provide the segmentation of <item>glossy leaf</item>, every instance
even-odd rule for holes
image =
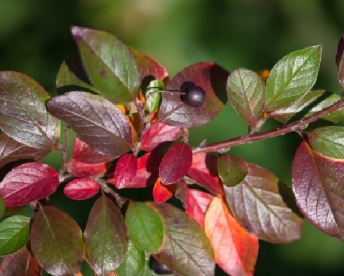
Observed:
[[[145,254],[143,250],[142,250],[129,240],[128,249],[125,260],[122,263],[116,270],[116,276],[137,276],[143,268],[145,264]]]
[[[0,129],[8,136],[20,143],[30,147],[46,151],[55,148],[59,139],[60,130],[59,121],[48,113],[45,106],[45,101],[49,99],[49,95],[36,81],[21,73],[9,71],[2,71],[0,74]]]
[[[5,212],[5,206],[4,201],[1,195],[0,196],[0,219],[2,218]]]
[[[118,159],[115,170],[114,179],[114,184],[117,189],[121,189],[126,187],[134,178],[137,172],[138,166],[138,162],[136,156],[132,154],[125,154]]]
[[[161,122],[170,125],[190,128],[202,125],[208,122],[217,115],[219,114],[227,100],[226,89],[226,84],[229,73],[218,65],[210,62],[204,62],[200,63],[197,63],[185,68],[172,78],[167,87],[167,90],[180,90],[183,83],[187,82],[191,82],[198,86],[202,87],[206,93],[206,99],[202,106],[196,108],[187,105],[182,102],[180,93],[172,92],[166,92],[162,93],[163,97],[159,112],[159,118]]]
[[[255,125],[257,121],[262,114],[265,106],[266,96],[266,91],[265,84],[261,77],[256,73],[247,69],[239,68],[231,73],[228,79],[227,84],[227,95],[233,106],[241,118],[251,126]]]
[[[96,195],[99,191],[99,184],[92,179],[90,178],[79,178],[71,181],[64,187],[63,191],[66,196],[72,199],[77,200],[84,200],[92,197]]]
[[[162,220],[164,231],[164,238],[163,243],[158,253],[153,255],[156,259],[177,273],[183,275],[201,275],[207,276],[214,275],[215,266],[214,255],[211,245],[208,239],[199,224],[189,216],[174,206],[164,203],[149,203],[147,204],[158,213]]]
[[[269,116],[283,123],[298,120],[311,115],[317,112],[322,110],[326,107],[331,105],[340,100],[340,96],[331,92],[323,90],[314,90],[306,93],[306,95],[301,98],[288,107],[276,110],[269,114]],[[344,108],[340,108],[328,114],[321,118],[328,121],[336,123],[344,118]]]
[[[157,253],[162,245],[163,237],[163,225],[161,219],[157,213],[150,207],[146,203],[140,202],[136,202],[132,201],[129,205],[125,217],[125,221],[128,228],[129,236],[131,241],[140,248],[148,252],[153,253]]]
[[[104,98],[99,96],[84,92],[69,92],[51,99],[47,104],[48,111],[55,116],[64,121],[75,131],[79,138],[85,142],[96,151],[106,155],[119,156],[127,152],[131,149],[131,141],[132,143],[131,131],[129,123],[125,116],[116,106]]]
[[[84,234],[84,238],[87,250],[87,258],[90,265],[97,275],[107,275],[118,267],[124,261],[128,248],[128,242],[127,231],[124,220],[119,209],[113,201],[112,201],[104,195],[98,199],[91,210]]]
[[[217,197],[215,197],[210,204],[205,216],[205,232],[211,242],[214,249],[215,259],[218,265],[227,273],[232,276],[253,275],[255,265],[258,254],[258,239],[250,234],[234,219],[223,200]]]
[[[166,185],[172,184],[178,182],[181,178],[185,176],[192,163],[192,151],[190,147],[185,143],[181,142],[171,147],[164,156],[160,164],[159,169],[159,176],[163,184]]]
[[[24,246],[27,242],[29,238],[30,228],[30,218],[25,216],[20,215],[16,215],[11,217],[7,218],[0,222],[0,256],[11,254],[17,251]]]
[[[225,198],[234,218],[250,233],[254,235],[258,238],[273,243],[288,243],[296,240],[300,238],[303,224],[303,220],[296,206],[294,197],[290,189],[276,178],[271,172],[263,168],[253,164],[247,163],[248,173],[244,180],[239,184],[233,187],[224,186]]]
[[[180,137],[182,133],[182,128],[174,126],[170,126],[162,123],[158,121],[154,121],[151,125],[143,134],[142,140],[141,143],[141,149],[147,151],[151,151],[153,150],[160,145],[163,145],[170,141],[174,141]]]
[[[42,199],[54,193],[58,187],[59,181],[58,175],[55,169],[45,164],[35,162],[31,162],[16,167],[10,171],[0,183],[0,193],[2,196],[7,207],[24,205],[32,201]]]
[[[218,172],[223,184],[227,186],[232,187],[238,184],[243,181],[246,176],[248,172],[246,164],[242,158],[226,155],[223,156],[219,157],[218,162]]]
[[[153,190],[153,197],[155,202],[165,202],[172,197],[175,191],[176,187],[176,185],[163,185],[161,182],[160,178],[158,178],[158,179],[154,185]]]
[[[189,169],[187,174],[198,184],[214,194],[223,195],[223,189],[218,174],[217,161],[218,163],[218,156],[216,155],[204,153],[201,152],[193,155],[193,159],[191,167]]]
[[[338,78],[339,82],[343,88],[344,86],[344,64],[343,60],[344,60],[343,54],[344,46],[344,34],[342,34],[341,38],[338,44],[338,47],[336,57],[336,61],[338,69]]]
[[[39,265],[47,271],[47,272],[57,276],[67,275],[71,275],[80,271],[82,262],[84,258],[85,247],[82,238],[82,233],[80,228],[74,220],[67,214],[52,206],[42,206],[35,214],[31,228],[31,233],[30,240],[32,252]]]
[[[25,246],[16,252],[10,255],[5,256],[2,261],[0,268],[0,275],[5,276],[25,275],[26,276],[41,276],[40,268],[37,262],[29,252]]]
[[[344,161],[326,157],[312,150],[304,140],[297,150],[292,165],[292,172],[293,190],[296,200],[298,206],[303,215],[316,227],[328,235],[339,239],[344,240],[344,227],[343,210],[344,198],[343,181]]]
[[[73,37],[77,44],[82,61],[87,75],[93,85],[99,89],[101,95],[113,102],[120,103],[127,103],[132,101],[134,94],[138,92],[140,84],[140,76],[138,66],[135,58],[130,48],[116,37],[106,32],[86,28],[76,27],[72,27],[71,30]]]
[[[272,69],[266,84],[267,98],[266,109],[269,113],[278,109],[287,107],[307,93],[313,86],[316,80],[320,64],[321,56],[321,46],[313,46],[290,53],[281,59]]]
[[[108,164],[104,162],[96,164],[92,164],[80,162],[72,158],[68,161],[67,166],[67,171],[74,177],[94,177],[102,175],[106,172],[108,168]]]

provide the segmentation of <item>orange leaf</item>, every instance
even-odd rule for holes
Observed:
[[[205,232],[209,239],[213,247],[217,264],[227,273],[233,276],[253,275],[254,267],[258,253],[258,239],[250,234],[242,227],[239,224],[232,216],[226,204],[221,198],[215,197],[210,204],[205,216]]]
[[[158,179],[155,183],[153,190],[153,197],[155,202],[164,202],[171,198],[175,191],[176,186],[175,184],[166,186],[162,184],[160,178],[158,178]]]

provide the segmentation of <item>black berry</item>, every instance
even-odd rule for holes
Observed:
[[[196,85],[190,82],[185,82],[181,87],[181,91],[185,93],[185,94],[181,96],[181,100],[187,105],[191,106],[192,107],[200,107],[204,103],[206,96],[206,94],[202,87]]]
[[[154,258],[151,256],[149,261],[149,265],[152,270],[153,270],[155,274],[160,275],[166,275],[173,274],[173,271],[163,264],[159,262]]]

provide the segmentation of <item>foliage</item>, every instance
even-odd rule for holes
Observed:
[[[1,275],[39,275],[42,269],[53,275],[72,275],[79,273],[84,259],[96,275],[153,275],[157,274],[214,275],[216,264],[230,275],[253,275],[258,252],[258,240],[281,244],[300,239],[304,217],[327,235],[344,240],[342,208],[344,204],[344,195],[340,185],[344,174],[342,127],[332,125],[344,117],[344,99],[329,92],[311,90],[316,81],[321,59],[321,46],[308,47],[285,56],[272,69],[267,79],[248,69],[240,68],[230,73],[213,62],[201,62],[186,67],[170,79],[166,70],[156,61],[125,44],[116,37],[106,32],[73,26],[71,32],[79,50],[70,54],[61,65],[56,80],[58,96],[51,98],[38,83],[22,73],[7,71],[0,72],[0,164],[3,176],[0,185],[0,255],[4,256],[0,269]],[[268,170],[227,153],[231,147],[289,133],[298,133],[303,139],[295,154],[292,166],[293,186],[291,190]],[[188,128],[200,126],[210,121],[221,112],[228,100],[249,128],[247,135],[213,144],[203,143],[192,149],[188,143]],[[65,196],[74,200],[95,199],[86,226],[83,230],[70,216],[52,205],[49,198],[61,185]],[[344,84],[344,38],[341,38],[336,56],[339,83]],[[59,153],[63,162],[59,171],[39,161],[52,151]],[[270,117],[283,123],[282,127],[265,131],[259,130]],[[18,214],[17,208],[27,205],[35,212],[32,218]],[[67,158],[70,130],[76,133],[71,158]],[[138,199],[133,196],[135,190],[143,193]],[[148,191],[150,195],[148,199],[143,195]]]

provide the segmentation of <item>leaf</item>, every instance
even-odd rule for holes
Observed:
[[[96,195],[99,191],[99,185],[97,182],[90,178],[79,178],[71,181],[64,187],[63,191],[66,196],[72,199],[77,200],[83,200],[91,198]]]
[[[96,164],[83,163],[76,160],[72,158],[68,161],[67,166],[67,171],[74,177],[94,177],[102,175],[106,172],[108,168],[108,164],[104,162]]]
[[[162,123],[158,121],[154,121],[151,125],[143,134],[141,142],[141,149],[145,151],[151,151],[153,150],[160,145],[164,145],[166,142],[173,141],[180,137],[183,131],[182,128],[174,126],[170,126]]]
[[[254,126],[263,112],[265,105],[266,97],[266,93],[265,84],[261,77],[256,73],[247,69],[239,68],[231,73],[228,79],[227,84],[227,95],[233,106],[241,118],[251,126]]]
[[[25,246],[13,254],[5,256],[2,261],[0,268],[0,275],[5,276],[23,275],[28,276],[41,276],[40,270],[41,270],[37,262],[29,252]]]
[[[45,164],[35,162],[31,162],[16,167],[9,172],[4,178],[0,184],[0,193],[4,200],[6,207],[17,206],[21,206],[33,201],[42,199],[54,193],[58,187],[59,181],[58,175],[54,168]]]
[[[116,37],[106,32],[78,27],[71,27],[72,35],[78,46],[79,52],[87,75],[93,85],[100,90],[99,94],[112,102],[121,103],[127,103],[133,100],[133,95],[138,92],[140,84],[140,76],[138,66],[135,58],[130,48]]]
[[[190,147],[186,144],[181,142],[170,148],[164,156],[160,164],[159,169],[159,176],[163,184],[166,185],[172,184],[178,182],[181,178],[185,176],[192,163],[192,151]]]
[[[187,174],[198,184],[214,194],[223,195],[223,189],[219,179],[218,172],[217,164],[218,160],[218,156],[216,155],[201,152],[193,155],[193,159],[191,167],[189,169]]]
[[[48,94],[36,81],[21,73],[9,71],[2,71],[0,74],[0,129],[8,136],[18,142],[30,147],[46,151],[56,148],[59,140],[60,130],[59,121],[55,118],[48,114],[45,105],[45,101],[50,98]]]
[[[164,234],[164,238],[163,243],[158,253],[153,255],[156,259],[177,273],[187,276],[201,275],[203,276],[214,275],[215,267],[214,254],[210,243],[208,239],[199,224],[189,216],[180,210],[173,206],[165,203],[153,203],[146,203],[157,212],[161,218],[163,224]]]
[[[181,100],[180,93],[172,92],[166,92],[162,93],[163,97],[159,113],[159,121],[168,125],[188,128],[203,125],[219,114],[227,100],[226,89],[226,84],[229,73],[217,64],[209,62],[200,62],[185,68],[172,78],[167,87],[167,90],[180,90],[183,83],[187,82],[191,82],[198,86],[202,87],[206,93],[206,99],[202,106],[197,108],[186,105]]]
[[[266,111],[271,112],[280,108],[284,108],[290,105],[303,96],[310,90],[316,81],[321,59],[321,45],[310,47],[290,53],[284,57],[275,65],[271,71],[266,84],[267,98]]]
[[[160,178],[158,178],[153,188],[153,197],[155,202],[164,202],[171,198],[173,195],[175,191],[176,187],[176,185],[166,185],[166,186],[162,184]]]
[[[39,265],[49,273],[57,276],[68,275],[79,272],[84,258],[85,247],[82,238],[82,233],[80,228],[74,220],[67,214],[52,206],[42,206],[35,214],[31,228],[31,234],[30,239],[32,252]]]
[[[128,242],[127,231],[124,220],[119,209],[113,201],[103,195],[95,203],[91,210],[84,234],[84,238],[87,250],[87,258],[90,265],[97,275],[107,275],[118,267],[124,261],[128,248]]]
[[[328,235],[339,239],[344,240],[344,231],[343,208],[344,200],[343,179],[344,161],[326,157],[312,150],[304,140],[300,145],[295,154],[292,166],[292,176],[293,190],[297,204],[302,214],[317,228]]]
[[[238,184],[243,181],[247,174],[248,173],[246,164],[242,158],[226,155],[219,157],[218,162],[218,169],[219,175],[223,184],[227,186],[232,187]]]
[[[136,156],[132,154],[125,154],[118,159],[115,170],[114,180],[114,184],[117,189],[121,189],[126,187],[128,183],[130,183],[134,178],[136,174],[138,167],[138,162]]]
[[[132,139],[130,126],[128,121],[121,111],[113,104],[102,97],[88,93],[75,91],[77,92],[69,92],[51,99],[47,104],[48,111],[56,117],[67,123],[83,141],[96,151],[106,155],[119,156],[131,150],[131,143]]]
[[[5,219],[0,223],[0,256],[11,254],[17,251],[24,246],[27,242],[29,238],[30,228],[30,218],[25,216],[20,215],[16,215]]]
[[[280,122],[285,123],[302,119],[322,110],[340,100],[340,96],[331,92],[323,90],[314,90],[306,93],[306,95],[301,98],[288,107],[284,108],[278,109],[269,114],[269,116]],[[344,108],[340,108],[328,114],[321,118],[328,121],[336,123],[344,118]]]
[[[5,212],[5,206],[4,201],[1,195],[0,196],[0,219],[2,218]]]
[[[224,202],[220,198],[215,197],[210,204],[205,216],[205,233],[210,240],[214,249],[216,263],[227,273],[232,276],[253,275],[255,265],[258,254],[258,239],[245,231],[233,217]]]
[[[225,198],[233,216],[245,230],[254,235],[258,238],[273,243],[288,243],[296,240],[300,238],[303,224],[303,220],[295,204],[295,200],[291,191],[286,185],[281,182],[269,171],[263,168],[253,164],[247,163],[248,174],[241,183],[233,187],[224,186]]]
[[[130,239],[137,246],[145,251],[152,253],[157,253],[162,245],[163,237],[163,225],[161,219],[157,213],[149,206],[145,203],[141,202],[137,202],[131,201],[126,212],[125,218],[125,222],[127,226]]]
[[[344,34],[342,34],[341,38],[338,44],[338,48],[336,56],[336,61],[338,69],[338,78],[339,82],[343,88],[344,86],[344,66],[343,59],[344,41]]]
[[[140,271],[143,269],[145,261],[145,255],[144,251],[137,247],[134,243],[129,240],[128,249],[125,260],[122,263],[116,270],[116,275],[119,276],[135,276],[139,275]]]

